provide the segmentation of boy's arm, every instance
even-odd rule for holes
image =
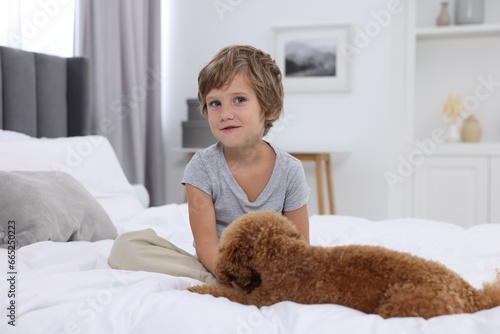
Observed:
[[[285,212],[282,214],[286,217],[293,222],[304,237],[307,242],[309,243],[310,242],[309,237],[309,218],[308,214],[307,205],[305,205],[300,208],[296,210]]]
[[[218,242],[218,238],[216,226],[215,212],[212,199],[209,195],[197,188],[189,184],[185,184],[189,213],[189,219],[196,247],[196,253],[201,262],[209,271],[213,273]]]

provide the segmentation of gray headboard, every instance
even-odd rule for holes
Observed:
[[[89,99],[89,68],[88,59],[82,57],[66,58],[14,49],[0,46],[0,129],[9,130],[24,133],[33,137],[47,137],[51,138],[83,135],[86,128],[86,117],[88,117]]]

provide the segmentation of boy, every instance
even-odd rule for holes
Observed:
[[[190,222],[196,248],[197,258],[156,235],[152,229],[122,234],[114,243],[108,262],[113,268],[159,272],[177,276],[188,276],[208,283],[216,281],[212,274],[219,236],[226,226],[246,212],[262,210],[272,210],[281,213],[295,223],[305,239],[309,242],[309,224],[307,206],[310,190],[306,182],[301,162],[280,149],[262,139],[282,113],[284,95],[279,68],[269,55],[251,46],[234,45],[222,49],[199,73],[198,82],[199,88],[198,97],[203,113],[207,118],[212,132],[219,142],[195,154],[186,167],[182,183],[186,188]]]
[[[246,212],[262,210],[273,210],[281,213],[294,222],[307,241],[309,241],[309,227],[307,205],[310,190],[306,183],[302,164],[298,160],[262,139],[282,113],[284,92],[282,86],[280,69],[268,54],[250,46],[233,45],[222,49],[200,72],[198,79],[199,90],[198,97],[203,115],[207,117],[212,132],[219,142],[204,150],[197,153],[186,167],[182,183],[186,186],[190,222],[199,259],[209,271],[213,272],[217,243],[224,227]]]

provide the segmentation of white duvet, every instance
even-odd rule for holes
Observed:
[[[10,285],[7,252],[1,248],[0,258],[6,277],[1,280],[0,289],[2,308],[0,323],[0,333],[139,333],[288,333],[336,333],[369,334],[465,333],[500,334],[500,307],[472,314],[442,316],[427,320],[416,318],[395,318],[387,320],[338,305],[302,305],[291,302],[284,302],[260,309],[230,302],[226,299],[191,293],[185,290],[191,285],[200,284],[196,280],[153,273],[112,270],[105,262],[112,246],[111,239],[97,242],[77,242],[65,243],[41,242],[24,247],[16,252],[15,267],[15,289]],[[316,245],[329,246],[352,244],[372,244],[408,252],[441,262],[458,273],[473,285],[479,288],[483,282],[493,280],[500,265],[500,224],[480,225],[466,230],[460,227],[436,221],[410,219],[379,221],[374,222],[358,218],[338,216],[311,216],[311,242]],[[194,252],[187,217],[186,205],[171,204],[146,210],[135,219],[118,225],[119,233],[146,228],[154,228],[157,233],[190,252]],[[15,304],[15,316],[7,309],[13,300]],[[13,298],[9,291],[16,293]]]

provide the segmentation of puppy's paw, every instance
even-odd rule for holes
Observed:
[[[190,287],[189,286],[188,290],[195,293],[211,295],[215,297],[224,297],[229,299],[229,300],[243,304],[250,304],[248,295],[244,294],[237,290],[235,290],[221,284],[207,284],[205,285],[201,285]]]
[[[208,287],[208,285],[196,285],[198,286],[193,286],[188,288],[188,291],[201,294],[210,294],[210,290]]]

